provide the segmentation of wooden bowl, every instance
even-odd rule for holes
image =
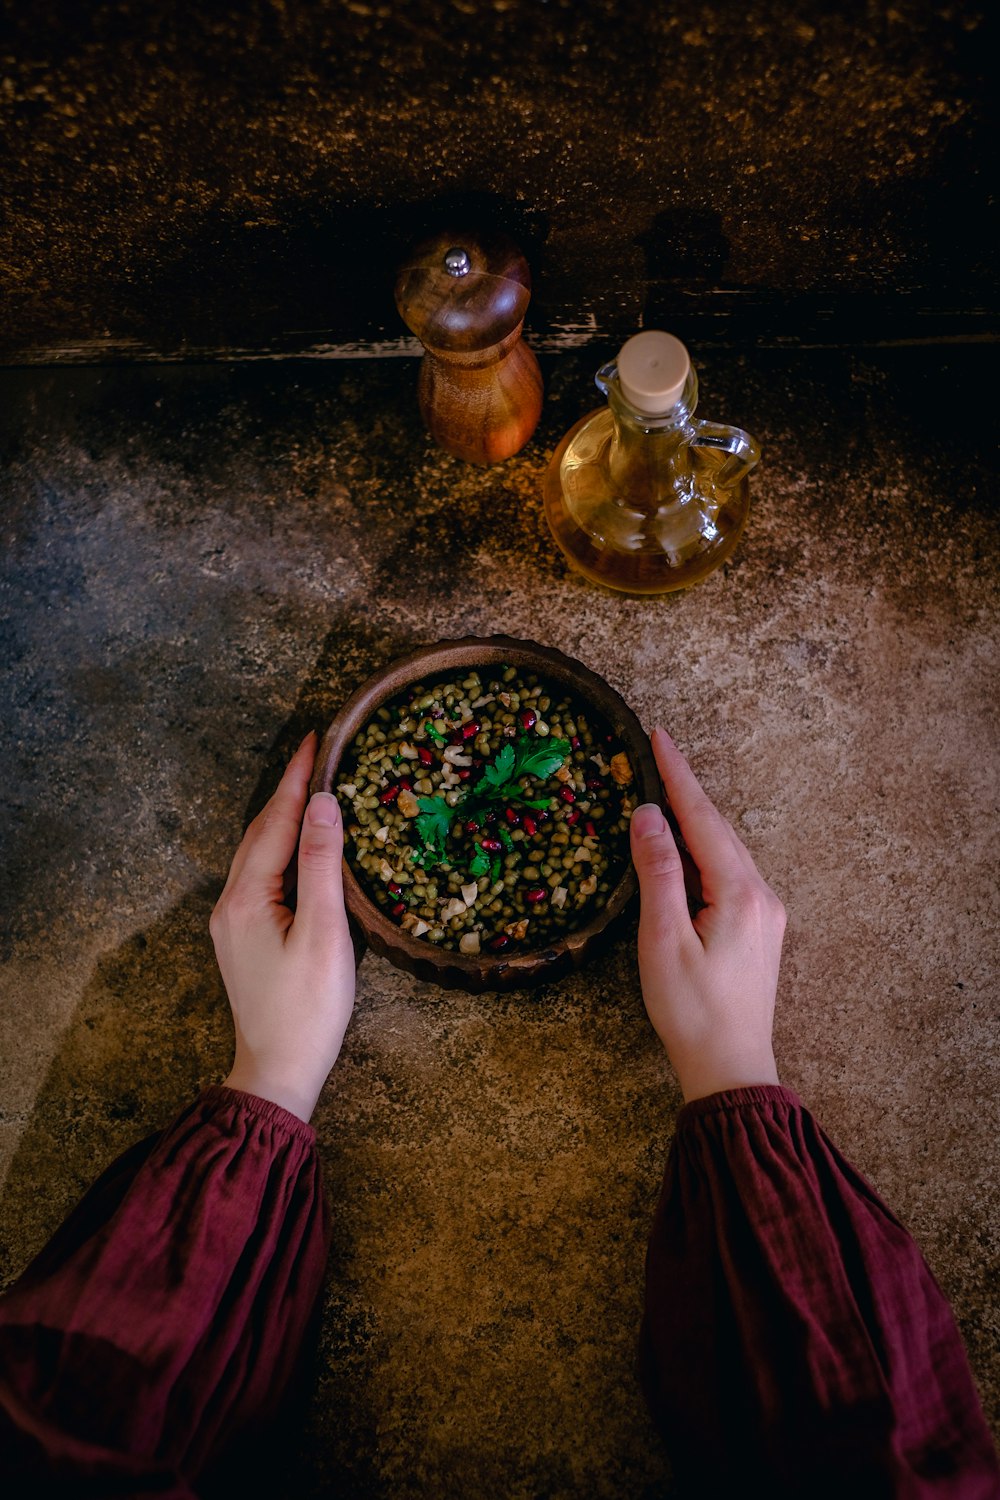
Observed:
[[[652,801],[664,807],[664,796],[647,735],[633,711],[605,681],[581,663],[557,651],[528,641],[496,635],[440,642],[405,654],[371,677],[348,699],[329,727],[318,752],[311,791],[333,791],[341,757],[378,709],[414,682],[429,682],[457,669],[484,668],[503,663],[566,686],[578,700],[598,711],[627,749],[635,777],[634,790],[637,802]],[[543,948],[506,955],[463,955],[406,934],[368,897],[345,858],[344,881],[347,912],[369,948],[395,966],[442,987],[472,992],[529,988],[579,968],[608,941],[637,892],[637,880],[631,862],[602,909],[584,925],[569,931]]]

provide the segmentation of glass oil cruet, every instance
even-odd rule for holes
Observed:
[[[571,565],[593,582],[631,594],[654,595],[679,589],[701,580],[731,556],[750,510],[748,475],[759,459],[760,449],[753,437],[740,429],[694,419],[698,384],[686,347],[670,333],[650,330],[628,339],[616,359],[598,370],[595,381],[609,403],[581,419],[564,437],[555,452],[544,479],[545,511],[552,533]]]

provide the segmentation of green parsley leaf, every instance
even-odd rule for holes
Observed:
[[[442,797],[419,797],[418,802],[419,813],[415,821],[417,830],[424,843],[425,847],[433,852],[439,860],[444,858],[446,842],[456,810],[448,805]]]
[[[516,763],[516,754],[513,746],[508,743],[501,750],[496,757],[492,765],[486,767],[484,771],[482,781],[497,790],[502,790],[513,777]]]
[[[531,799],[526,796],[520,785],[521,778],[528,776],[546,779],[563,764],[571,749],[569,742],[563,739],[540,741],[534,736],[522,735],[515,744],[507,743],[498,754],[491,765],[486,767],[482,777],[468,798],[470,805],[480,805],[498,801],[515,802],[539,809],[548,807],[550,799]]]
[[[489,872],[490,868],[490,858],[488,853],[479,847],[470,865],[470,874],[477,879]]]
[[[512,837],[508,829],[501,824],[497,829],[497,835],[505,850],[512,851],[514,846]]]
[[[562,739],[540,740],[522,736],[516,746],[516,776],[533,775],[543,780],[553,774],[563,763],[570,752],[571,747],[569,741]]]
[[[444,746],[447,742],[445,737],[439,732],[434,724],[432,720],[427,720],[423,726],[428,735],[438,747]]]
[[[495,855],[493,859],[491,871],[491,883],[496,884],[500,877],[501,863],[499,855]]]

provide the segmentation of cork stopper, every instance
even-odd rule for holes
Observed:
[[[674,336],[662,331],[648,330],[633,336],[623,346],[617,359],[619,385],[623,396],[633,408],[648,415],[666,415],[680,400],[690,372],[690,359],[684,344]]]

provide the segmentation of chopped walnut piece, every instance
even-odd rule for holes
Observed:
[[[628,756],[625,752],[619,752],[612,757],[611,764],[611,771],[613,779],[620,787],[630,784],[634,778],[633,771]]]
[[[404,817],[412,819],[419,815],[419,803],[417,797],[410,791],[404,788],[399,794],[397,801],[397,806]]]
[[[464,755],[461,746],[449,746],[444,750],[443,755],[444,760],[453,766],[464,767],[471,767],[472,763],[472,757]]]
[[[390,833],[390,829],[388,825],[384,825],[378,829],[374,835],[375,841],[381,845],[385,845],[388,839]]]
[[[470,931],[462,934],[459,941],[459,951],[468,955],[477,955],[480,951],[480,934],[475,931]]]
[[[596,892],[598,882],[596,874],[593,873],[581,882],[579,889],[580,896],[590,896]]]
[[[476,901],[479,895],[478,884],[474,882],[461,885],[461,895],[467,907],[471,907]]]
[[[420,937],[429,930],[429,925],[415,913],[409,912],[404,915],[401,924],[402,929],[415,937]]]
[[[567,783],[573,779],[573,773],[572,769],[564,765],[559,768],[555,773],[555,778],[563,783]]]
[[[507,924],[504,930],[507,935],[519,941],[525,937],[529,926],[529,918],[522,918],[511,923]]]
[[[550,906],[556,908],[562,908],[565,904],[568,892],[566,887],[562,886],[558,886],[552,892],[550,899]]]
[[[447,901],[442,910],[440,919],[442,923],[448,922],[454,918],[465,913],[468,909],[465,902],[461,899],[456,897]]]
[[[407,759],[413,760],[418,759],[419,755],[418,749],[414,746],[406,742],[400,742],[398,749],[399,755]]]
[[[391,866],[387,860],[383,858],[380,862],[379,869],[380,878],[385,882],[392,882],[395,878],[395,874]]]

